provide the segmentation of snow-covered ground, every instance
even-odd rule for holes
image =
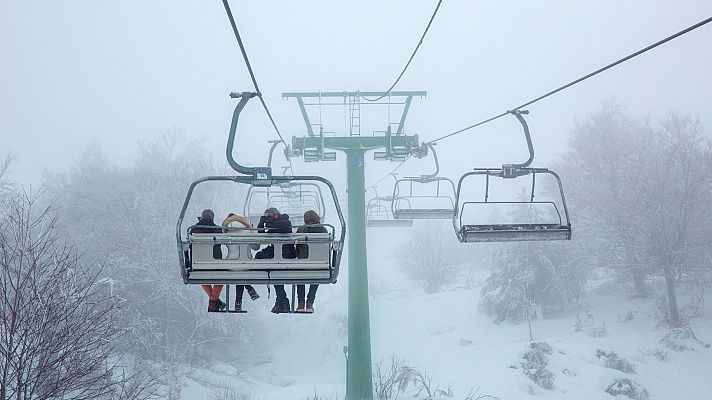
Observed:
[[[712,350],[692,340],[685,342],[693,348],[685,351],[673,351],[660,342],[669,330],[656,326],[654,298],[634,301],[627,299],[625,294],[590,290],[580,311],[593,317],[589,327],[600,332],[576,331],[577,315],[576,310],[557,317],[533,322],[533,334],[536,340],[549,342],[553,349],[548,368],[555,376],[555,389],[543,390],[523,374],[519,364],[529,342],[528,324],[496,324],[477,310],[480,286],[489,273],[486,269],[471,271],[468,283],[458,282],[442,292],[426,295],[414,284],[404,279],[393,259],[394,250],[378,248],[378,244],[398,230],[389,232],[369,232],[370,261],[370,293],[371,335],[373,362],[389,361],[392,355],[405,358],[405,364],[432,376],[432,382],[444,389],[451,387],[455,399],[465,399],[468,393],[479,388],[478,395],[488,394],[503,399],[517,399],[533,397],[551,399],[612,399],[604,390],[617,378],[628,377],[647,389],[651,399],[712,399]],[[337,286],[321,286],[314,315],[274,315],[269,313],[272,299],[263,298],[246,304],[249,315],[216,315],[215,318],[244,318],[247,324],[259,324],[260,335],[252,340],[249,354],[236,357],[230,365],[221,363],[193,373],[182,393],[184,399],[209,399],[215,387],[226,386],[263,400],[311,398],[317,393],[324,398],[343,399],[346,365],[342,347],[347,344],[346,307],[346,271],[342,271],[340,282]],[[636,372],[628,373],[605,367],[603,359],[596,357],[596,350],[613,351],[634,365]],[[712,316],[691,319],[691,327],[702,342],[712,343]]]

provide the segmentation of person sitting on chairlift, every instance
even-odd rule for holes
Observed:
[[[247,218],[233,213],[229,213],[225,220],[222,222],[223,232],[226,233],[230,231],[229,228],[246,228],[251,229],[253,226]],[[256,301],[260,296],[251,285],[236,285],[235,311],[242,311],[242,300],[245,287],[246,288],[251,299]],[[234,244],[227,246],[228,252],[226,259],[235,259],[239,257],[239,245]]]
[[[292,233],[292,226],[288,214],[281,214],[274,206],[266,209],[258,224],[258,233]],[[273,313],[287,313],[291,312],[289,301],[283,285],[274,285],[276,296],[275,304],[271,311]],[[270,244],[255,254],[255,259],[270,259],[274,258],[274,245]],[[294,244],[282,244],[282,259],[292,259],[296,258],[296,250]]]
[[[221,229],[214,223],[214,212],[209,209],[205,209],[198,218],[198,223],[189,228],[189,232],[194,233],[220,233]],[[209,299],[208,312],[219,312],[225,310],[227,305],[219,298],[224,285],[201,285]],[[213,259],[222,259],[222,253],[221,246],[217,244],[213,246]]]
[[[297,290],[298,304],[296,312],[314,313],[313,305],[315,300],[315,297],[319,284],[309,284],[309,290],[306,296],[306,305],[305,302],[305,285],[297,285]],[[297,228],[297,233],[328,233],[327,229],[321,224],[319,215],[313,210],[309,210],[304,213],[304,221],[305,225]],[[297,258],[304,259],[309,257],[309,245],[301,243],[296,245]]]

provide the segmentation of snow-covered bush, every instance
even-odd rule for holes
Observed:
[[[596,357],[600,359],[604,360],[605,367],[615,369],[625,373],[635,373],[635,366],[631,363],[625,359],[618,356],[618,354],[613,351],[607,352],[600,350],[596,350]]]
[[[383,360],[375,364],[373,372],[373,384],[375,395],[377,400],[387,400],[396,399],[407,387],[409,383],[413,378],[414,371],[404,363],[404,359],[393,355],[388,364],[384,364]]]
[[[710,344],[703,342],[697,338],[691,328],[688,325],[687,327],[671,329],[660,341],[663,344],[669,349],[675,351],[679,351],[695,350],[695,348],[710,348]]]
[[[669,361],[669,357],[667,351],[660,349],[657,350],[653,352],[653,356],[657,359],[662,362],[666,362]]]
[[[589,310],[586,310],[582,316],[580,313],[577,316],[577,321],[574,327],[574,332],[579,332],[583,331],[590,337],[601,337],[605,336],[606,332],[606,326],[605,322],[597,324],[593,315]]]
[[[532,342],[522,357],[523,361],[519,363],[523,373],[525,375],[534,382],[541,388],[549,390],[554,388],[555,375],[546,368],[550,362],[548,355],[552,354],[552,348],[547,342]]]
[[[608,386],[605,391],[609,394],[615,397],[622,396],[626,396],[634,400],[647,400],[649,397],[648,391],[641,385],[627,378],[618,379]]]
[[[338,397],[335,395],[324,395],[319,393],[315,390],[313,394],[306,397],[302,398],[302,400],[338,400]]]
[[[232,388],[227,386],[225,387],[221,387],[213,390],[209,399],[210,400],[252,400],[254,397],[248,394],[243,393],[239,392]]]

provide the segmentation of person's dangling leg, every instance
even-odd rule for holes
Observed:
[[[296,311],[297,312],[304,312],[305,310],[305,285],[297,285],[296,292],[297,290],[298,305]]]
[[[211,299],[217,302],[219,310],[219,311],[223,311],[227,308],[227,304],[220,299],[220,295],[223,289],[223,285],[213,285],[212,290],[212,295]]]
[[[287,313],[291,312],[286,292],[283,285],[274,285],[276,297],[275,304],[271,311],[271,312],[276,313]]]
[[[242,311],[242,300],[245,286],[241,285],[236,285],[236,291],[235,304],[234,302],[235,307],[235,311]]]
[[[208,312],[215,312],[220,311],[220,305],[219,298],[217,299],[213,297],[213,287],[210,285],[201,285],[202,288],[209,298]]]
[[[313,284],[309,286],[309,289],[306,301],[306,312],[309,313],[313,313],[314,311],[313,305],[315,300],[315,296],[319,285]]]
[[[253,301],[259,298],[260,297],[259,295],[254,288],[250,285],[246,285],[245,288],[247,289],[248,293]]]

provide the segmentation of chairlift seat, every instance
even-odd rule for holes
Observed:
[[[188,237],[190,252],[190,261],[187,273],[189,283],[256,284],[293,284],[316,283],[334,283],[339,270],[334,268],[334,249],[340,245],[334,241],[333,233],[311,233],[267,234],[250,231],[238,231],[224,233],[191,233]],[[309,253],[307,258],[298,258],[286,259],[282,257],[281,245],[308,244]],[[274,259],[254,259],[251,248],[274,244]],[[214,259],[212,249],[215,244],[229,246],[231,250],[230,258]]]
[[[406,219],[372,219],[367,221],[367,227],[383,228],[392,227],[401,228],[408,227],[412,227],[412,220]]]
[[[460,232],[460,236],[465,243],[476,242],[494,242],[517,241],[540,241],[571,240],[571,227],[567,225],[555,224],[491,224],[489,225],[462,225]]]
[[[454,208],[444,208],[422,209],[410,208],[412,209],[398,209],[394,211],[394,218],[397,220],[428,219],[452,219],[455,213]]]

